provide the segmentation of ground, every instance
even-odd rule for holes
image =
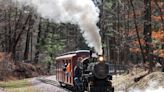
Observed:
[[[48,76],[50,77],[46,77],[34,78],[30,80],[29,80],[31,84],[33,84],[35,88],[37,88],[41,90],[41,92],[68,92],[68,91],[60,87],[59,83],[56,81],[56,77],[54,76]],[[45,79],[46,80],[50,80],[53,82],[42,82],[40,81]],[[39,85],[34,85],[37,84]]]
[[[118,92],[164,92],[164,72],[155,72],[148,74],[139,80],[140,81],[135,82],[134,79],[139,77],[139,76],[143,75],[147,73],[147,71],[142,71],[144,72],[139,71],[141,72],[137,72],[137,74],[128,74],[116,76],[114,76],[114,78],[112,82],[113,82],[113,86],[115,87],[115,91]]]
[[[66,90],[59,87],[58,87],[59,85],[55,79],[56,79],[55,76],[51,76],[49,77],[39,77],[28,79],[16,81],[8,82],[1,82],[0,85],[1,89],[0,87],[0,92],[69,92],[67,91]],[[46,84],[46,83],[40,81],[40,79],[49,79],[54,80],[52,81],[56,83],[55,84],[56,86],[50,84]]]
[[[143,77],[143,78],[136,82],[134,82],[134,79],[137,78],[142,75],[146,74],[147,71],[142,71],[138,70],[133,73],[120,75],[116,76],[113,76],[113,85],[115,88],[115,92],[164,92],[164,72],[154,72],[147,75]],[[56,77],[54,76],[41,76],[43,77],[38,77],[27,79],[14,81],[6,82],[0,82],[0,92],[68,92],[70,91],[64,88],[61,88],[59,84],[56,80]]]

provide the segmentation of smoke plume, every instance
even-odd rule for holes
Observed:
[[[92,0],[11,0],[15,3],[18,3],[18,5],[23,6],[23,5],[33,7],[41,17],[51,20],[52,22],[59,23],[68,23],[75,24],[79,26],[81,30],[81,32],[87,43],[89,47],[94,47],[95,51],[99,54],[102,54],[102,51],[101,38],[99,34],[100,29],[96,25],[99,20],[99,10],[94,4]]]

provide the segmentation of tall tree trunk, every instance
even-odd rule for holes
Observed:
[[[124,23],[124,31],[125,29],[123,36],[124,39],[127,40],[128,34],[128,22],[126,20],[126,12],[129,20],[129,10],[126,11],[125,5],[124,8],[124,12],[125,12],[123,17]],[[129,51],[127,43],[124,43],[123,46],[124,46],[123,49],[123,64],[127,66],[129,65],[128,58],[127,59]],[[129,3],[125,4],[128,5],[129,8]]]
[[[33,15],[29,14],[26,19],[24,24],[23,25],[23,26],[20,32],[16,38],[15,42],[14,47],[16,47],[19,40],[20,40],[21,36],[25,30],[28,23],[29,22],[31,21],[32,16]]]
[[[12,48],[11,35],[12,30],[11,25],[11,11],[12,13],[11,8],[11,1],[10,3],[9,9],[8,13],[9,11],[8,16],[8,31],[9,29],[8,34],[8,42],[9,40],[8,44],[9,48],[9,52],[12,52]]]
[[[26,19],[24,24],[23,25],[22,29],[21,30],[19,34],[18,32],[18,35],[15,40],[15,42],[13,42],[12,49],[13,58],[15,59],[16,49],[16,47],[22,35],[25,30],[28,23],[29,22],[31,21],[32,15],[30,12]]]
[[[157,0],[154,1],[156,6],[157,6],[161,19],[162,27],[164,31],[164,20],[162,14],[163,16],[162,11],[162,10],[159,5]]]
[[[19,16],[18,14],[18,19],[16,20],[15,18],[15,26],[13,31],[14,31],[13,35],[12,36],[12,42],[15,42],[16,40],[16,36],[19,25],[20,22],[23,17],[23,14],[21,10]],[[17,11],[17,10],[16,9],[16,11]],[[16,15],[16,17],[17,17],[17,16]]]
[[[42,40],[44,43],[43,44],[47,43],[46,42],[45,37],[46,39],[48,35],[47,35],[49,32],[50,23],[49,20],[47,20],[46,29],[44,33],[44,36]]]
[[[31,57],[30,59],[32,62],[33,58],[33,32],[31,32],[30,34],[31,40],[30,38],[31,42]]]
[[[36,50],[34,59],[34,63],[36,63],[37,65],[39,58],[40,50],[40,46],[39,46],[41,42],[41,38],[42,26],[42,19],[40,18],[38,29],[39,33],[38,31],[37,41],[36,48],[35,46]]]
[[[129,21],[130,17],[130,12],[129,7],[130,9],[130,4],[129,0],[128,1],[127,3],[128,5],[127,15],[128,13],[127,18],[128,16],[127,20],[128,19],[126,26],[127,25],[126,40],[128,41],[128,36],[130,29],[130,19]],[[126,59],[128,63],[129,65],[130,63],[128,60],[128,56],[131,54],[129,50],[129,45],[127,45],[126,48],[128,52],[127,51]],[[130,71],[128,70],[127,70],[128,72]],[[127,67],[128,67],[128,66],[127,65]]]
[[[144,0],[145,8],[144,15],[145,13],[144,19],[145,23],[144,21],[144,37],[145,43],[146,57],[146,61],[150,62],[149,63],[149,71],[151,72],[153,68],[153,63],[152,58],[153,60],[152,55],[152,47],[151,46],[152,42],[151,33],[152,35],[151,24],[151,0]]]
[[[117,53],[116,51],[117,55],[117,64],[121,64],[120,57],[120,51],[121,53],[120,46],[120,38],[122,37],[118,36],[116,37],[117,45],[119,46],[116,46],[116,49]],[[119,33],[120,33],[120,2],[117,2],[117,28],[116,29],[118,30],[115,30]],[[116,35],[120,35],[121,34],[116,34]]]
[[[98,25],[101,31],[100,32],[102,41],[102,45],[106,44],[105,43],[105,35],[104,24],[103,26],[104,22],[103,24],[104,20],[104,11],[105,13],[104,8],[104,0],[102,0],[102,3],[99,7],[101,11],[100,12],[100,16],[99,14],[100,19]],[[103,51],[103,55],[105,52],[105,51],[104,47],[102,47]]]
[[[136,19],[136,14],[132,0],[130,0],[130,3],[132,7],[134,16],[132,17],[134,17],[135,29],[136,29],[137,37],[139,44],[140,48],[143,61],[144,64],[146,62],[145,57],[141,43],[140,39],[139,32]]]
[[[4,26],[5,32],[5,51],[8,52],[9,52],[8,39],[7,24],[7,11],[6,10],[4,11],[5,15],[4,13],[5,17],[5,28]]]
[[[24,54],[24,60],[28,60],[29,54],[30,42],[31,38],[30,40],[31,34],[30,30],[32,29],[34,24],[34,19],[33,21],[31,17],[29,21],[29,26],[27,30],[26,41],[25,49]]]
[[[24,54],[24,60],[28,60],[29,53],[29,49],[30,37],[30,27],[27,32],[26,39],[25,49]]]
[[[16,51],[14,50],[16,50],[14,46],[14,45],[16,41],[17,31],[19,27],[19,24],[22,18],[23,18],[23,14],[21,10],[20,12],[19,10],[20,14],[18,14],[18,10],[16,7],[15,11],[16,13],[14,21],[15,23],[14,22],[14,27],[12,31],[13,31],[11,35],[11,40],[12,42],[11,47],[11,51],[9,52],[12,52],[13,56],[14,59],[15,57]],[[18,16],[18,20],[17,18]]]

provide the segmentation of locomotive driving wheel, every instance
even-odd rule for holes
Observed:
[[[90,92],[91,92],[91,87],[93,84],[93,82],[89,82],[88,85],[87,91]]]
[[[83,89],[82,85],[78,85],[74,84],[72,92],[84,92]]]
[[[63,82],[59,82],[59,83],[61,87],[65,87],[65,83],[64,85]]]

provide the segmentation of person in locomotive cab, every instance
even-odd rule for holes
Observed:
[[[69,62],[66,67],[66,72],[67,76],[71,76],[71,64]]]
[[[68,64],[66,63],[68,62],[63,62],[63,67],[62,65],[63,71],[66,71],[66,68]]]
[[[76,91],[80,92],[84,91],[82,89],[82,82],[81,78],[82,74],[82,68],[80,64],[80,61],[78,61],[77,64],[74,69],[74,75],[75,89]]]

